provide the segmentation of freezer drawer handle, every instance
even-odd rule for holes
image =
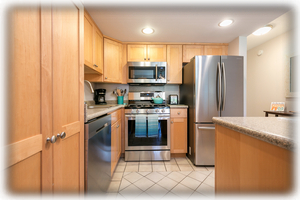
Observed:
[[[198,127],[199,130],[215,130],[215,127]]]

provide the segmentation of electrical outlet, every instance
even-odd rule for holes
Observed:
[[[189,155],[191,155],[191,147],[189,147]]]

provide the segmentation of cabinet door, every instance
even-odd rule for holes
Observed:
[[[166,45],[147,45],[147,61],[156,62],[165,62],[167,61],[166,56],[167,58],[166,53]]]
[[[129,62],[139,62],[137,61],[143,62],[147,60],[147,45],[128,45],[127,47],[128,51],[128,55],[127,60]]]
[[[94,52],[93,50],[94,56],[94,63],[93,68],[99,72],[101,74],[103,74],[103,37],[99,30],[95,27],[94,26],[95,31],[94,32]]]
[[[190,62],[190,59],[197,55],[204,55],[204,47],[201,45],[183,45],[183,62]]]
[[[121,81],[121,70],[120,57],[121,47],[122,47],[120,43],[116,42],[106,38],[104,38],[104,82],[120,83]]]
[[[187,153],[187,118],[171,118],[171,153]]]
[[[168,68],[167,83],[170,84],[182,84],[182,45],[167,45],[167,58]]]
[[[65,131],[66,135],[64,139],[58,138],[53,145],[53,187],[54,193],[67,192],[78,193],[84,189],[84,138],[83,115],[83,104],[84,100],[83,95],[84,94],[83,87],[83,37],[82,32],[84,15],[83,6],[78,7],[71,2],[65,7],[53,7],[52,12],[52,44],[53,74],[52,78],[53,104],[53,134],[60,134]]]
[[[93,23],[89,17],[85,15],[84,18],[84,64],[89,67],[92,68],[93,68]]]
[[[204,49],[204,55],[228,55],[228,46],[205,46]]]

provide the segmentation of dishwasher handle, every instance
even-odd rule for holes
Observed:
[[[96,130],[96,134],[97,133],[109,125],[107,124],[109,123],[105,123],[102,127]]]

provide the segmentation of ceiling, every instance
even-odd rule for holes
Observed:
[[[110,4],[105,1],[98,2],[85,0],[85,7],[104,35],[114,38],[123,42],[180,42],[185,43],[196,42],[228,43],[240,36],[247,36],[259,28],[267,24],[290,10],[291,6],[277,4],[253,6],[254,5],[236,5],[226,6],[218,4],[211,5],[198,3],[190,4],[150,4],[134,3],[127,4],[123,3],[114,4]],[[225,19],[233,19],[234,23],[227,27],[219,27],[218,23]],[[146,27],[151,27],[155,30],[154,34],[148,35],[141,33],[141,30]]]

